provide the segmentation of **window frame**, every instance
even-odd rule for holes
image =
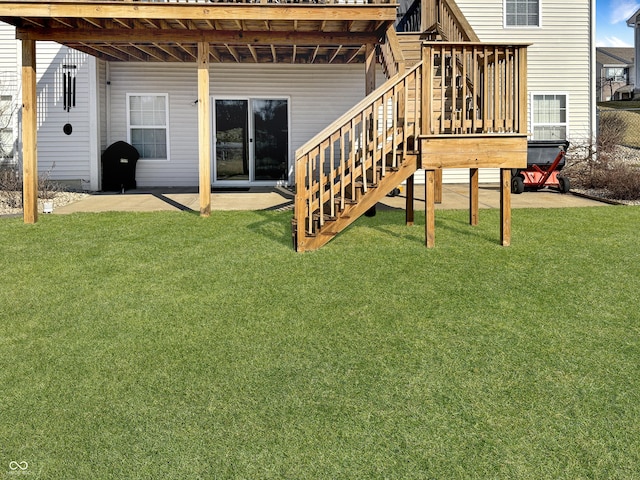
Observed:
[[[624,67],[604,67],[605,73],[604,77],[606,81],[611,81],[619,83],[623,82],[627,83],[628,79],[628,69]],[[623,75],[614,75],[612,76],[608,73],[612,70],[621,71]]]
[[[132,145],[132,129],[165,129],[166,149],[166,158],[146,158],[142,156],[143,152],[138,152],[141,154],[139,161],[163,162],[167,162],[171,160],[170,137],[169,108],[169,93],[158,93],[156,92],[146,93],[131,92],[126,94],[126,109],[127,131],[127,142]],[[165,125],[132,125],[131,118],[131,97],[163,97],[165,100]]]
[[[2,136],[4,132],[7,132],[11,140],[9,155],[3,157],[1,148],[0,151],[0,162],[12,164],[16,159],[16,131],[15,124],[16,120],[14,114],[16,111],[15,99],[13,95],[7,94],[0,95],[0,142],[2,142]],[[4,112],[2,105],[6,103],[7,112]]]
[[[503,0],[503,24],[504,28],[511,29],[515,28],[530,29],[536,29],[542,27],[542,0],[538,0],[538,23],[535,25],[528,25],[530,24],[522,25],[512,25],[508,23],[507,18],[507,3],[511,1],[512,2],[516,2],[520,0]],[[528,1],[530,0],[523,0]]]
[[[559,126],[565,128],[565,139],[558,139],[563,140],[569,139],[570,135],[570,120],[569,122],[570,114],[569,103],[570,97],[568,92],[564,91],[534,91],[530,93],[530,129],[533,140],[541,140],[535,137],[535,126],[550,127]],[[535,96],[565,96],[565,122],[543,122],[535,123]]]

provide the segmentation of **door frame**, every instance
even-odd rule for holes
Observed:
[[[228,187],[237,186],[237,187],[260,186],[286,186],[290,184],[293,170],[292,166],[291,121],[291,97],[286,95],[211,95],[210,133],[211,151],[211,186]],[[285,180],[265,181],[255,181],[255,142],[249,141],[248,155],[249,169],[249,180],[245,181],[231,180],[216,180],[217,171],[216,158],[217,141],[216,136],[216,100],[246,100],[248,117],[247,124],[250,139],[255,136],[252,103],[253,100],[285,100],[287,103],[287,168]]]

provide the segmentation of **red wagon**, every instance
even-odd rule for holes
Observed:
[[[565,165],[565,155],[569,145],[569,141],[556,141],[541,140],[537,141],[529,141],[527,153],[527,169],[518,169],[513,172],[511,188],[512,193],[520,194],[525,190],[538,190],[547,187],[557,188],[561,193],[567,193],[570,188],[569,178],[559,175],[559,173]]]

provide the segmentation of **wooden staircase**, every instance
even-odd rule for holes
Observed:
[[[377,53],[389,80],[296,151],[296,189],[295,212],[292,224],[293,241],[297,252],[314,250],[325,244],[421,168],[427,170],[427,184],[433,179],[432,172],[442,168],[460,168],[497,167],[504,169],[526,165],[526,79],[526,45],[482,45],[452,0],[418,0],[421,7],[407,12],[413,16],[420,15],[421,23],[430,25],[424,32],[398,33],[389,30]],[[427,200],[427,216],[433,207]]]
[[[373,92],[296,152],[296,199],[293,226],[294,243],[298,251],[314,250],[325,244],[334,236],[349,225],[414,173],[418,167],[418,153],[416,149],[416,140],[419,134],[419,91],[421,68],[421,63],[402,75],[398,74]]]

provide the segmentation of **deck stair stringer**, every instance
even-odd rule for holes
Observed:
[[[345,206],[338,216],[331,220],[326,221],[322,227],[316,232],[315,236],[307,236],[303,242],[298,242],[298,251],[309,251],[318,249],[350,225],[374,206],[387,195],[415,173],[418,167],[418,161],[419,155],[415,153],[405,155],[404,160],[396,170],[392,171],[378,181],[375,187],[370,187],[366,193],[359,195],[360,199],[356,202]]]

